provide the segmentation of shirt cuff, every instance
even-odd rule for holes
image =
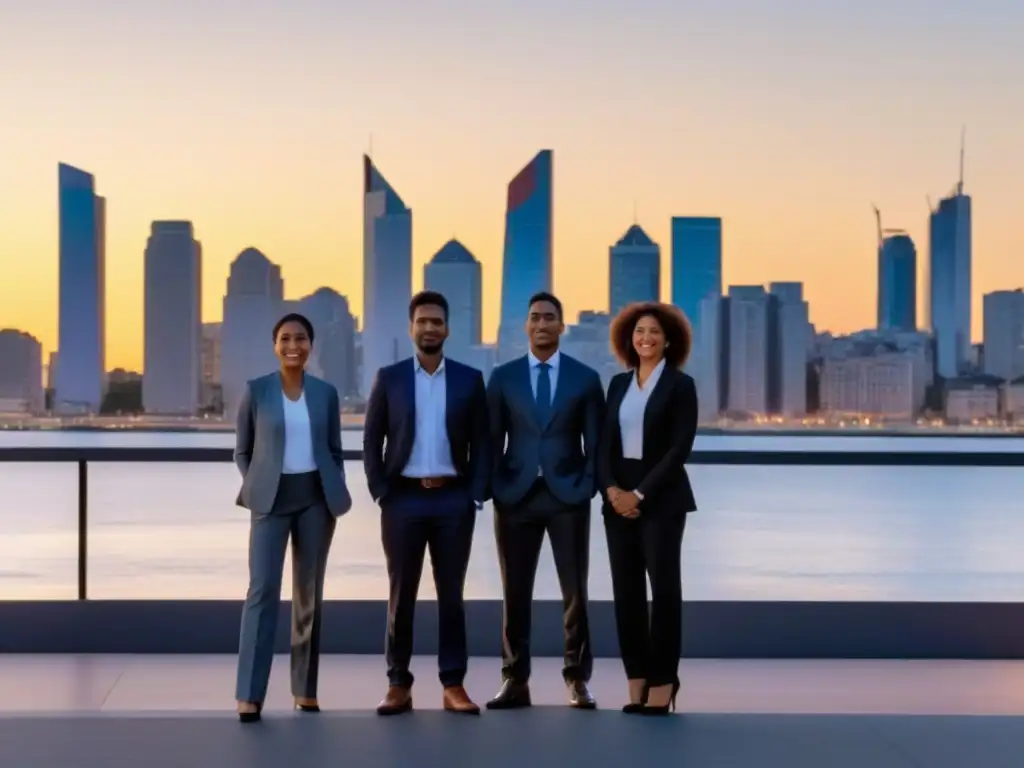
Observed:
[[[644,494],[637,490],[632,491],[638,499],[641,503],[644,499]]]

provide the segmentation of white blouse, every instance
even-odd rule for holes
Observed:
[[[284,411],[285,435],[282,474],[300,474],[317,470],[313,449],[311,422],[304,391],[297,401],[292,401],[282,392]]]
[[[638,384],[637,373],[633,372],[629,386],[622,400],[619,411],[619,424],[623,459],[639,460],[643,459],[644,423],[645,410],[651,395],[665,367],[665,362],[663,358],[650,374],[642,387]]]

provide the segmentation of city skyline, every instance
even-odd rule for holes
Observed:
[[[547,14],[528,4],[518,11],[496,8],[493,20],[465,10],[465,25],[508,28],[485,54],[473,37],[457,49],[474,67],[440,51],[465,30],[447,30],[415,9],[374,43],[393,65],[375,73],[357,63],[369,44],[355,39],[377,23],[369,9],[329,39],[312,24],[314,4],[299,2],[288,17],[296,42],[270,48],[240,47],[247,33],[265,31],[274,20],[263,14],[241,23],[222,7],[210,11],[208,35],[221,31],[240,71],[203,52],[172,68],[175,47],[159,53],[138,48],[153,23],[181,24],[145,1],[115,29],[95,29],[89,45],[105,50],[97,65],[108,77],[60,68],[19,41],[43,39],[33,11],[2,19],[3,63],[0,85],[19,95],[19,111],[0,128],[0,145],[17,147],[4,161],[15,181],[0,192],[10,222],[0,229],[0,325],[28,331],[54,350],[57,324],[57,220],[54,167],[64,161],[91,173],[107,202],[107,367],[141,368],[143,255],[150,224],[163,219],[190,220],[203,247],[204,321],[218,321],[229,263],[249,245],[265,253],[287,276],[289,298],[329,285],[350,299],[353,313],[363,318],[360,160],[372,133],[374,158],[414,212],[412,287],[422,287],[422,265],[454,236],[483,263],[484,340],[494,341],[499,310],[506,185],[526,161],[547,146],[558,156],[554,197],[554,286],[571,317],[580,309],[603,309],[607,300],[607,253],[635,219],[662,249],[662,297],[669,299],[671,216],[723,217],[723,285],[802,281],[816,327],[843,333],[874,325],[878,250],[871,203],[879,205],[887,226],[904,228],[927,253],[928,198],[944,197],[957,181],[959,130],[967,124],[966,192],[975,200],[972,332],[981,337],[981,294],[1024,284],[1024,230],[1014,220],[1024,193],[1024,145],[1014,129],[1024,118],[1024,58],[1008,32],[1021,20],[1005,6],[979,14],[929,6],[927,26],[903,9],[879,25],[879,4],[865,3],[860,11],[806,12],[789,28],[782,28],[784,9],[768,14],[743,2],[745,22],[728,43],[726,18],[737,9],[672,11],[646,4],[631,35],[621,35],[624,15],[605,10],[570,18],[578,4]],[[571,28],[578,35],[563,49],[541,40],[527,65],[513,59],[513,31],[541,14],[553,35]],[[49,39],[65,44],[83,14],[69,6],[65,17],[47,27]],[[954,27],[963,53],[952,66],[943,55]],[[662,26],[679,35],[669,61]],[[292,62],[290,46],[302,46],[307,58]],[[796,49],[804,58],[796,63],[779,58]],[[303,60],[324,65],[312,75]]]

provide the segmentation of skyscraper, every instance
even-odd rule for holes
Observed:
[[[997,291],[985,294],[983,298],[983,311],[984,373],[1009,381],[1013,381],[1024,376],[1024,291],[1018,289]]]
[[[631,302],[645,301],[658,301],[660,296],[660,248],[638,224],[633,224],[615,245],[609,249],[609,314],[614,315]]]
[[[503,362],[522,353],[526,345],[524,326],[530,296],[539,291],[551,291],[553,283],[553,262],[552,249],[553,227],[553,151],[545,149],[539,152],[508,184],[504,248],[502,270],[501,302],[498,335],[498,360]]]
[[[408,356],[410,342],[408,335],[408,305],[412,290],[412,212],[368,157],[364,155],[364,268],[362,342],[363,356],[362,396],[367,397],[378,369]]]
[[[732,411],[763,415],[769,412],[769,395],[770,363],[774,341],[772,331],[772,300],[762,285],[752,286],[730,286],[729,291],[729,360],[728,409]]]
[[[707,295],[722,295],[722,221],[720,217],[673,217],[671,224],[671,302],[682,310],[694,326],[695,334],[699,336],[700,303]]]
[[[937,207],[931,212],[929,224],[929,270],[927,293],[927,326],[934,336],[936,373],[943,378],[953,378],[965,372],[969,364],[971,348],[972,215],[971,198],[963,193],[963,146],[961,146],[960,177],[956,186],[949,196],[940,200]]]
[[[105,200],[95,194],[94,176],[84,171],[62,163],[58,167],[59,229],[59,272],[58,347],[61,355],[54,401],[57,411],[94,413],[99,411],[103,397],[105,369]]]
[[[223,318],[221,332],[221,382],[225,417],[235,418],[242,393],[248,380],[272,372],[278,365],[273,349],[272,329],[282,313],[284,286],[280,268],[256,248],[247,248],[232,262],[223,303]]]
[[[331,288],[322,287],[295,303],[296,310],[304,314],[313,324],[316,336],[310,362],[318,368],[322,377],[336,387],[341,398],[357,395],[355,341],[355,319],[351,313],[348,299]]]
[[[775,338],[769,346],[769,408],[771,412],[790,417],[801,417],[807,414],[807,366],[811,341],[811,329],[808,304],[803,298],[803,284],[798,282],[775,282],[768,287],[773,302],[770,308],[771,332]]]
[[[910,236],[903,232],[893,232],[880,241],[878,251],[878,283],[877,328],[883,331],[914,331],[917,327],[917,255],[916,248]]]
[[[202,263],[201,246],[194,238],[193,224],[187,221],[157,221],[152,223],[144,258],[144,364],[142,393],[144,410],[149,413],[195,415],[200,405],[203,376],[202,365],[202,324],[201,313],[202,291]]]
[[[468,362],[471,357],[471,348],[481,344],[482,338],[482,265],[466,247],[454,238],[445,244],[424,267],[424,285],[426,289],[436,291],[444,295],[450,304],[449,325],[450,335],[446,345],[446,354],[462,362]]]

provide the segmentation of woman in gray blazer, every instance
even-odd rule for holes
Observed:
[[[290,538],[293,568],[291,647],[291,686],[297,710],[318,713],[317,686],[324,576],[336,519],[351,509],[352,501],[346,485],[341,442],[340,402],[336,387],[304,372],[314,339],[313,325],[300,314],[287,314],[273,328],[274,347],[281,369],[247,383],[237,416],[235,460],[243,479],[237,503],[251,511],[249,550],[250,581],[241,619],[236,695],[241,722],[259,722],[272,664],[286,550]]]

